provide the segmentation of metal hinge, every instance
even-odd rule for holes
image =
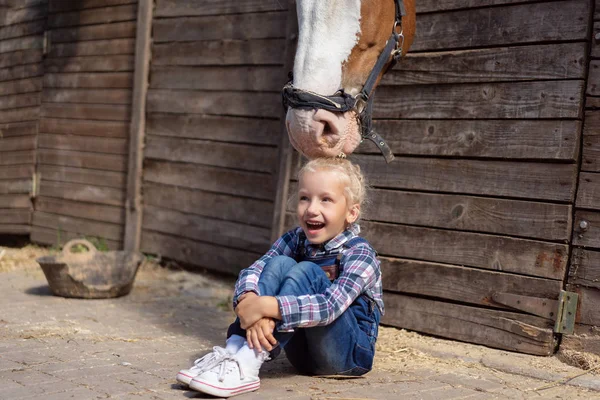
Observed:
[[[493,293],[492,300],[496,302],[524,312],[555,321],[554,332],[565,334],[572,334],[574,330],[578,301],[578,293],[561,290],[558,300],[519,295],[508,293]]]

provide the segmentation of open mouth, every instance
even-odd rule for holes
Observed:
[[[315,232],[325,227],[325,224],[321,222],[310,222],[306,221],[306,225],[309,231],[311,232]]]

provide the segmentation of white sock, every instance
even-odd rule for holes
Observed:
[[[245,344],[246,340],[244,337],[237,335],[234,334],[227,339],[225,348],[229,354],[236,354],[244,344]]]
[[[258,376],[259,370],[263,363],[268,357],[269,353],[264,350],[260,352],[254,349],[250,349],[246,341],[244,341],[244,345],[238,351],[235,356],[240,363],[243,369],[245,374],[249,376]]]

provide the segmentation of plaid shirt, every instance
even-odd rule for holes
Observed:
[[[335,254],[344,251],[340,262],[341,274],[323,294],[295,296],[276,296],[282,317],[281,321],[278,325],[278,331],[290,331],[298,327],[309,327],[321,325],[328,325],[341,315],[355,300],[359,295],[364,294],[375,302],[383,315],[384,311],[380,265],[372,248],[364,243],[360,243],[348,249],[344,250],[343,245],[351,239],[358,236],[361,228],[356,224],[352,224],[349,228],[323,245],[312,245],[306,240],[304,244],[307,253],[318,257],[324,255]],[[293,257],[297,254],[297,247],[302,229],[298,227],[286,233],[276,241],[268,252],[248,268],[241,271],[235,286],[233,304],[237,306],[239,295],[251,291],[260,296],[258,281],[264,267],[271,258],[281,255]]]

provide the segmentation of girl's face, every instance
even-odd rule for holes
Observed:
[[[334,171],[319,170],[314,172],[305,172],[299,180],[297,214],[300,225],[311,244],[321,244],[333,238],[345,230],[347,226],[358,218],[359,212],[359,204],[349,205],[344,194],[345,186]]]

